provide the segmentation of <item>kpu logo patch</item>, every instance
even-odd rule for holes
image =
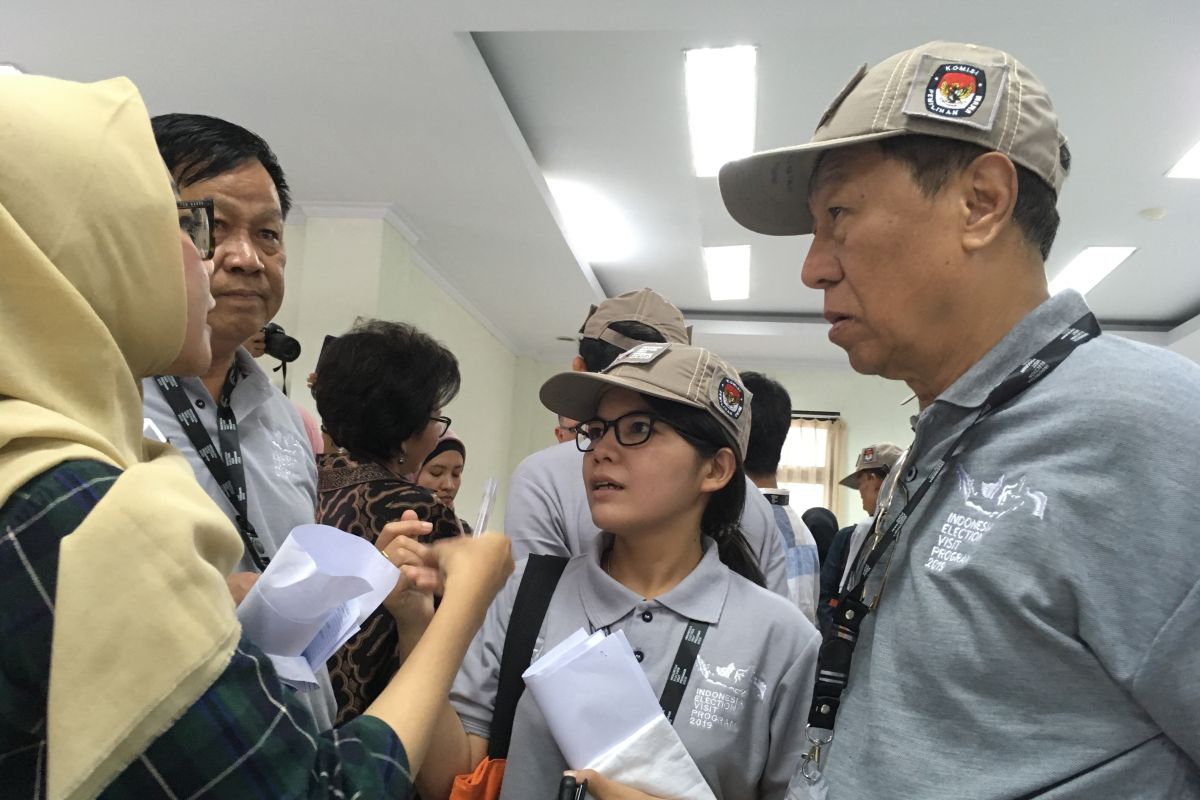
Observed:
[[[951,118],[963,118],[972,116],[986,99],[987,85],[986,72],[976,67],[963,63],[941,64],[933,74],[928,84],[925,95],[925,104],[928,112]]]
[[[719,383],[717,394],[718,403],[724,412],[734,419],[739,418],[744,408],[745,394],[743,389],[730,378],[725,378]]]

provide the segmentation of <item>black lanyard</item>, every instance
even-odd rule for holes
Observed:
[[[660,699],[660,705],[669,723],[673,724],[685,690],[688,684],[700,649],[710,624],[689,619],[679,645]],[[603,628],[606,635],[610,634],[609,626]]]
[[[231,406],[231,394],[241,377],[236,362],[229,371],[217,402],[219,451],[213,443],[177,379],[172,376],[155,376],[155,382],[203,462],[235,510],[235,522],[251,559],[260,572],[265,569],[270,560],[258,534],[248,519],[247,508],[247,490],[237,430],[237,421]]]
[[[660,705],[669,723],[673,724],[685,690],[709,626],[707,622],[689,620],[686,627],[660,699]]]
[[[991,391],[973,420],[948,449],[924,481],[866,553],[866,542],[856,557],[849,575],[860,575],[855,582],[840,592],[833,610],[834,626],[819,651],[816,680],[808,723],[810,728],[833,730],[841,696],[846,687],[850,665],[860,626],[871,609],[863,600],[868,579],[885,554],[891,549],[911,515],[952,458],[958,455],[967,436],[979,423],[1053,371],[1078,347],[1100,334],[1100,327],[1093,314],[1088,313],[1063,331],[1033,356],[1026,360]],[[819,746],[832,739],[813,740],[810,733],[810,740],[818,746],[805,759],[814,761],[819,758]],[[897,470],[894,480],[902,480]]]

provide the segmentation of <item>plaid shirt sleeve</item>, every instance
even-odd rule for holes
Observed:
[[[382,721],[367,715],[321,735],[310,715],[279,680],[266,656],[243,637],[226,671],[169,730],[159,738],[103,792],[105,798],[345,798],[410,798],[412,781],[405,752],[393,731]],[[4,601],[0,606],[0,669],[0,782],[6,797],[45,797],[45,721],[59,541],[76,528],[120,474],[115,468],[97,462],[77,461],[58,466],[24,485],[0,510],[0,586],[4,587]]]

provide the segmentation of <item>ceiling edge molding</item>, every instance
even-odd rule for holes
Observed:
[[[417,228],[411,223],[392,205],[376,203],[338,203],[307,202],[296,205],[302,212],[299,225],[305,220],[318,218],[337,219],[379,220],[391,226],[408,244],[415,264],[435,285],[457,303],[471,317],[516,357],[526,356],[525,352],[450,281],[432,258],[422,251],[419,244],[423,239]]]
[[[482,91],[490,100],[499,121],[517,156],[521,161],[556,225],[581,274],[592,290],[597,302],[607,299],[607,295],[590,263],[582,257],[572,244],[560,214],[551,194],[543,173],[532,153],[527,142],[476,43],[471,32],[459,32],[455,35],[460,41],[466,58],[479,78]]]

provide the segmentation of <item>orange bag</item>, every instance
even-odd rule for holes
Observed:
[[[484,757],[472,774],[462,774],[455,777],[449,800],[495,800],[499,799],[505,768],[506,760]]]

